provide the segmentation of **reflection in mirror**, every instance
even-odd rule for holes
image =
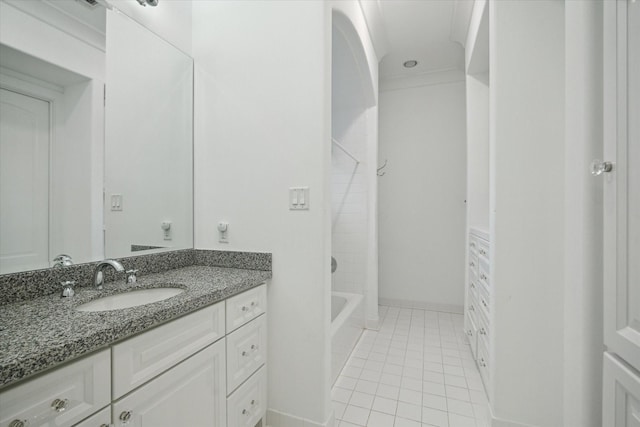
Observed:
[[[0,274],[50,267],[56,254],[72,253],[75,262],[85,262],[103,257],[102,216],[102,202],[100,196],[102,186],[103,110],[103,83],[44,61],[0,43]]]
[[[142,250],[146,253],[180,249],[193,247],[192,152],[193,61],[190,57],[128,17],[114,9],[107,12],[107,80],[105,172],[105,252],[107,257],[125,257]]]
[[[116,11],[109,11],[111,31],[116,31],[107,48],[107,10],[98,2],[70,0],[0,0],[0,87],[0,274],[51,267],[59,254],[66,254],[76,263],[192,246],[192,59],[145,28]],[[111,207],[111,194],[120,202],[115,211]],[[106,76],[106,61],[109,65],[109,81]],[[105,80],[108,94],[105,102]]]

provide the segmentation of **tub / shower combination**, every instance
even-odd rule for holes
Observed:
[[[331,328],[332,346],[332,384],[336,381],[351,352],[355,346],[364,328],[364,323],[363,296],[358,294],[339,292],[332,292],[331,304],[332,316]]]

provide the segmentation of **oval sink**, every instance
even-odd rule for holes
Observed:
[[[144,305],[164,300],[184,292],[184,289],[176,288],[157,288],[143,289],[107,296],[90,301],[77,307],[76,310],[87,312],[91,312],[115,310]]]

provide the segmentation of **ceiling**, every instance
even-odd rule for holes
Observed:
[[[375,50],[381,58],[379,72],[380,80],[409,77],[441,71],[464,70],[465,62],[463,45],[466,39],[466,33],[474,0],[361,0],[361,4],[366,3],[376,2],[379,23],[377,40],[384,38],[384,49],[387,54],[381,55],[377,45]],[[408,60],[416,60],[419,64],[413,68],[404,68],[403,63]],[[366,20],[370,23],[370,9]]]

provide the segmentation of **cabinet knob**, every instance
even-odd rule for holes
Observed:
[[[256,304],[256,303],[254,300],[252,303],[251,301],[251,305],[253,308]]]
[[[250,350],[256,350],[257,348],[258,347],[254,344],[252,344],[250,348],[252,349]]]
[[[66,399],[55,399],[51,404],[51,408],[57,412],[62,412],[67,409],[68,400]]]
[[[605,173],[611,172],[613,169],[613,162],[604,161],[597,159],[591,163],[590,171],[593,176],[599,176]]]
[[[255,399],[253,400],[251,400],[251,406],[254,406],[256,403]]]
[[[480,363],[479,363],[481,367],[485,367],[487,366],[485,360],[484,362],[484,358],[481,358]]]
[[[486,330],[483,328],[482,327],[480,331],[479,331],[481,335],[486,335]]]
[[[244,306],[242,306],[241,311],[245,312],[246,311],[248,310],[248,307]]]
[[[26,420],[17,420],[18,419],[11,421],[11,423],[7,426],[10,427],[27,427],[29,426],[29,422]]]
[[[242,351],[241,355],[244,357],[245,356],[247,356],[247,352],[246,351]]]
[[[470,305],[469,308],[470,311],[474,311],[474,309],[473,305]]]
[[[470,265],[472,267],[476,266],[475,265],[474,262],[470,262],[469,266]]]
[[[468,330],[467,333],[468,336],[472,336],[472,331],[470,330]]]
[[[476,288],[475,287],[474,283],[470,283],[470,287],[472,288]]]
[[[132,416],[132,411],[128,410],[127,411],[123,411],[119,416],[119,420],[123,422],[123,424],[127,424],[130,420]]]
[[[247,409],[243,409],[242,411],[242,415],[248,415],[246,416],[250,415],[249,411]]]

